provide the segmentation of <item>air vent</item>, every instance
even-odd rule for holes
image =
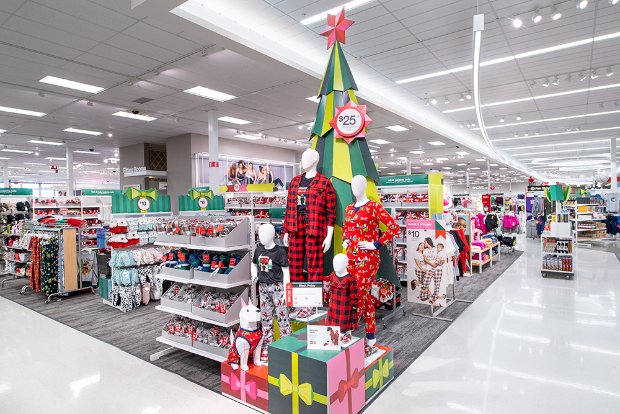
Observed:
[[[154,100],[149,98],[143,97],[140,98],[136,99],[131,102],[141,104],[147,103]]]

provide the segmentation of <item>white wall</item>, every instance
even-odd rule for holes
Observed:
[[[219,140],[219,153],[222,155],[228,155],[239,156],[240,159],[246,158],[261,159],[285,162],[296,163],[296,151],[288,149],[264,145],[252,142],[245,142],[221,138]],[[208,136],[199,134],[192,134],[192,149],[193,153],[203,152],[208,154]]]

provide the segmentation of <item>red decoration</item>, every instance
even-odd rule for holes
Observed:
[[[344,7],[338,15],[327,14],[327,28],[320,35],[327,37],[328,41],[327,50],[337,41],[341,43],[346,43],[345,37],[345,33],[348,28],[355,22],[344,17]]]
[[[372,119],[366,113],[367,110],[366,105],[356,105],[353,101],[349,101],[346,105],[336,108],[336,114],[329,124],[335,129],[334,138],[342,138],[349,144],[356,138],[365,137],[365,133],[368,126],[372,123]]]
[[[535,180],[534,179],[534,178],[530,176],[528,180],[530,184],[533,184]]]

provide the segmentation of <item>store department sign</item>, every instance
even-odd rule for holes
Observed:
[[[121,193],[121,190],[115,189],[85,189],[81,190],[81,195],[84,196],[110,196]]]
[[[123,175],[126,177],[141,177],[145,176],[162,177],[167,177],[167,171],[147,170],[147,166],[139,166],[135,167],[127,167],[123,168]]]
[[[143,166],[139,167],[127,167],[123,168],[123,174],[126,176],[128,176],[128,174],[140,174],[146,172],[146,166]]]
[[[385,177],[381,177],[381,186],[402,186],[407,185],[428,184],[428,174],[415,174],[413,175],[398,175]]]
[[[0,196],[19,195],[31,196],[33,195],[33,191],[32,189],[24,188],[0,188]]]

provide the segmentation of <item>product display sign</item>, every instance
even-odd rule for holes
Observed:
[[[178,195],[179,211],[191,211],[224,210],[224,198],[220,195],[215,195],[209,187],[196,187],[190,189],[186,195]]]
[[[407,283],[409,291],[408,296],[409,302],[426,304],[438,307],[447,305],[447,289],[449,284],[454,283],[446,276],[452,274],[447,267],[451,266],[452,246],[446,241],[447,233],[444,227],[436,220],[407,220],[406,226],[407,240]]]
[[[415,174],[413,175],[400,175],[384,177],[381,177],[381,186],[403,186],[408,185],[427,184],[429,183],[429,179],[427,174]]]
[[[115,189],[82,189],[81,191],[81,195],[84,196],[110,196],[121,193],[121,190]]]
[[[308,325],[307,330],[308,333],[307,338],[307,349],[322,350],[341,350],[340,341],[340,326],[310,325]]]
[[[166,195],[160,195],[156,189],[141,190],[133,187],[128,189],[123,193],[117,193],[112,195],[112,213],[116,214],[149,213],[170,212],[170,197]]]
[[[319,282],[318,283],[308,282],[295,282],[287,284],[286,291],[286,300],[288,306],[299,307],[323,307],[323,284]]]
[[[24,188],[0,188],[0,196],[19,195],[27,195],[31,196],[33,194],[33,190],[32,189]]]
[[[342,138],[349,144],[356,138],[360,138],[365,137],[366,128],[372,123],[372,119],[366,114],[366,105],[357,105],[354,101],[349,101],[346,105],[336,108],[336,113],[330,124],[335,130],[334,138]]]

